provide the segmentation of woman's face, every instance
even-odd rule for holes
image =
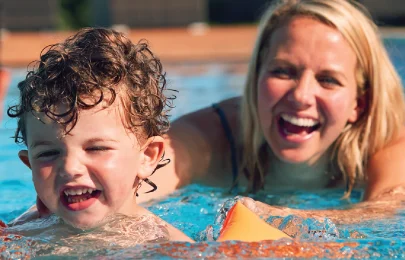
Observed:
[[[312,166],[340,135],[347,123],[353,123],[358,119],[359,111],[357,96],[356,71],[357,59],[355,53],[338,30],[313,19],[304,17],[299,17],[291,20],[281,27],[275,30],[270,39],[270,47],[267,55],[263,61],[258,80],[258,112],[260,124],[266,140],[277,157],[283,161],[291,163],[306,163]]]

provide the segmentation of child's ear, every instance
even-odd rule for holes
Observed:
[[[18,155],[20,159],[25,165],[31,169],[31,166],[29,161],[28,152],[27,150],[20,150],[18,154]]]
[[[165,143],[163,138],[159,136],[155,136],[148,138],[148,139],[145,144],[145,145],[142,149],[141,163],[140,167],[138,171],[138,177],[141,179],[145,179],[149,177],[154,171],[162,157],[164,152]]]

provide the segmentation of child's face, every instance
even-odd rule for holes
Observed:
[[[29,112],[26,116],[26,122],[28,154],[25,150],[20,152],[20,157],[32,170],[33,180],[38,196],[49,210],[76,227],[87,228],[95,226],[107,216],[116,213],[133,215],[136,210],[135,195],[138,182],[138,177],[142,179],[147,177],[151,174],[163,151],[163,139],[159,137],[150,138],[145,146],[141,147],[135,134],[127,130],[123,125],[117,102],[104,110],[101,105],[89,110],[81,110],[77,124],[67,136],[61,137],[61,127],[42,114],[37,114],[46,124],[42,123]]]

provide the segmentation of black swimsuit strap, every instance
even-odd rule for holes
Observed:
[[[236,181],[237,181],[238,174],[237,153],[236,147],[233,135],[232,136],[232,131],[229,124],[225,114],[223,110],[218,106],[215,102],[212,106],[219,117],[227,139],[229,143],[231,152],[231,162],[232,166],[233,184],[235,188],[237,185]]]

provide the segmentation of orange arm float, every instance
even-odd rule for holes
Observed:
[[[0,68],[0,122],[1,120],[1,119],[3,111],[3,101],[7,92],[8,86],[10,82],[10,73],[7,71]]]
[[[271,226],[254,213],[251,211],[240,202],[238,201],[229,211],[225,220],[219,236],[217,241],[236,240],[248,242],[255,242],[265,240],[276,240],[282,238],[292,238],[280,230]]]

